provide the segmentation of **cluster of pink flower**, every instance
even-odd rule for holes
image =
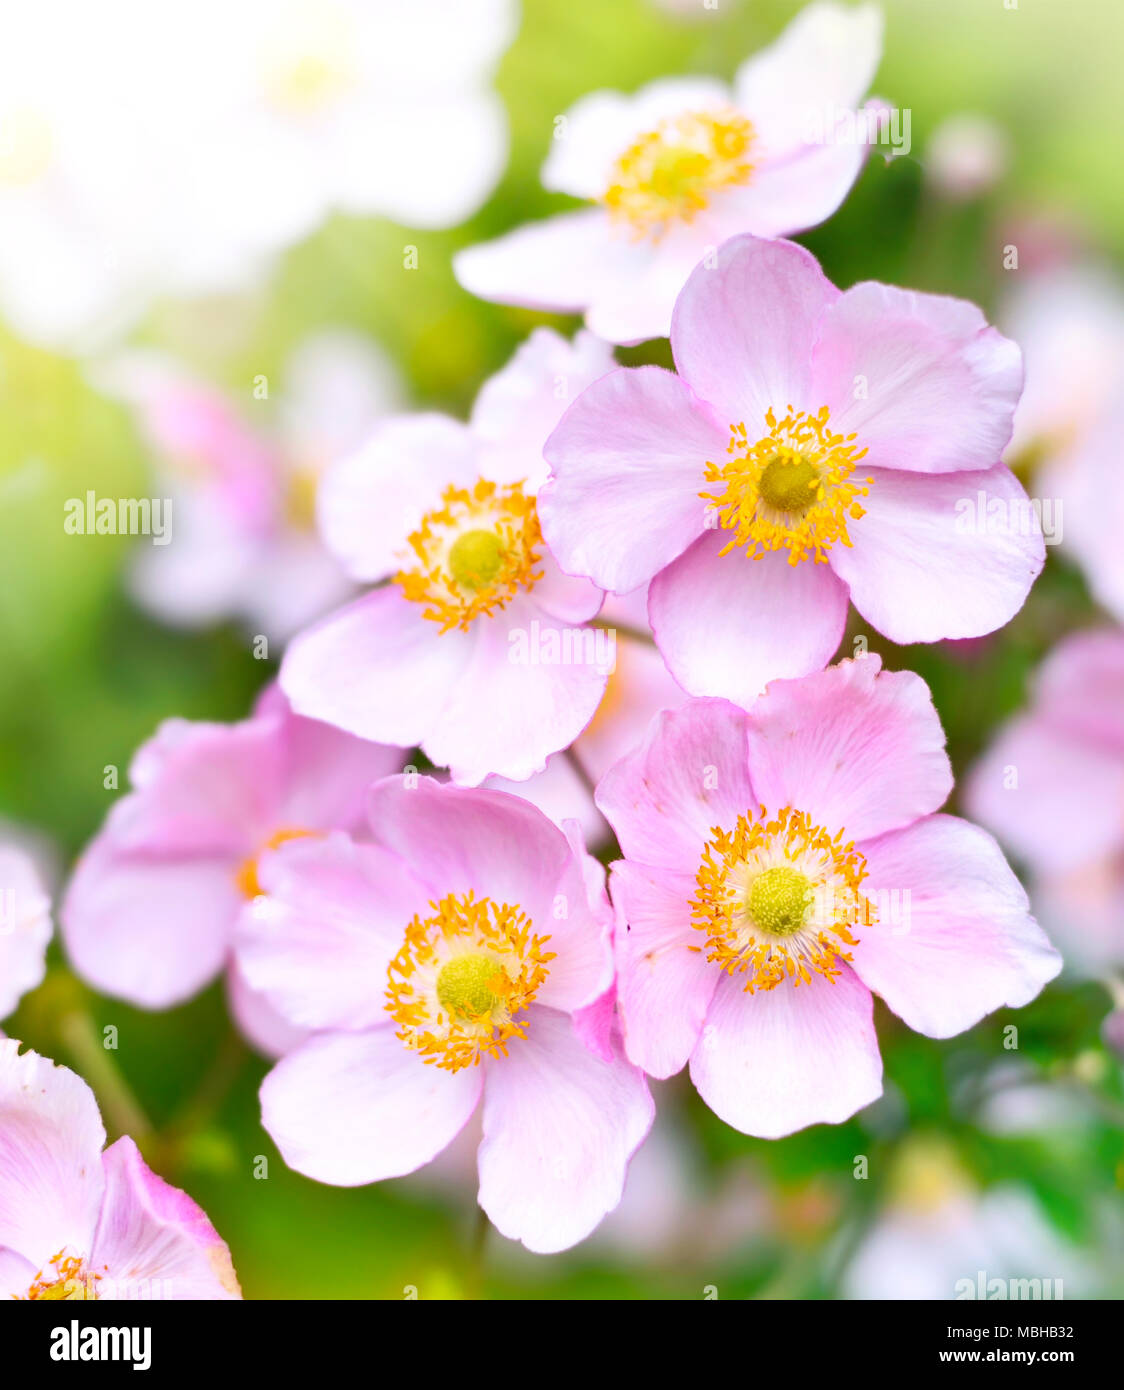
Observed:
[[[77,866],[61,907],[65,942],[76,971],[99,990],[156,1009],[188,998],[224,971],[238,1024],[276,1063],[261,1088],[262,1120],[290,1167],[328,1184],[359,1185],[412,1172],[444,1150],[482,1106],[479,1203],[498,1230],[538,1252],[559,1251],[585,1238],[620,1200],[628,1164],[654,1119],[648,1081],[688,1068],[701,1097],[731,1127],[766,1139],[849,1117],[882,1093],[873,994],[917,1032],[943,1039],[1036,995],[1062,965],[990,835],[940,810],[954,783],[940,724],[924,681],[863,652],[832,667],[849,607],[896,644],[981,636],[1018,612],[1046,558],[1039,528],[963,527],[958,501],[1028,502],[1003,458],[1023,385],[1020,351],[967,302],[870,282],[840,292],[806,250],[780,237],[828,217],[858,174],[866,147],[808,139],[807,112],[857,106],[879,62],[878,13],[817,3],[740,71],[732,92],[706,81],[660,81],[630,100],[603,92],[578,103],[544,181],[598,205],[463,254],[461,283],[489,298],[586,312],[588,326],[570,342],[541,327],[482,391],[467,425],[437,414],[387,415],[320,474],[315,517],[338,578],[367,591],[296,635],[251,717],[232,726],[170,721],[135,756],[131,786]],[[234,1287],[224,1248],[199,1212],[147,1172],[126,1140],[92,1160],[104,1139],[82,1082],[4,1044],[0,1071],[0,1281],[17,1291],[108,1286],[133,1209],[183,1241],[182,1296],[220,1296]],[[35,983],[47,927],[43,902],[0,945],[15,965],[0,981],[19,992]],[[32,1151],[61,1155],[35,1179],[61,1196],[32,1230],[3,1192]],[[1124,744],[1107,683],[1104,708],[1068,730],[1093,762],[1099,737],[1115,750],[1101,774],[1119,788]],[[676,369],[615,367],[611,344],[668,332]],[[1077,796],[1043,835],[1059,872],[1090,836]],[[586,849],[612,829],[621,850],[608,875]],[[1043,720],[1065,705],[1063,680],[1045,681]],[[1120,645],[1085,653],[1121,671]],[[1034,719],[1010,736],[1049,746]]]

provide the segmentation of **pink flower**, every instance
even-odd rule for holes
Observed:
[[[27,851],[14,844],[0,842],[0,1020],[13,1012],[21,996],[37,986],[44,977],[46,952],[51,933],[50,900],[35,863]]]
[[[671,339],[679,375],[652,366],[614,371],[583,392],[545,445],[553,476],[539,497],[544,535],[563,569],[620,594],[650,580],[649,613],[658,645],[675,679],[691,692],[750,702],[770,679],[817,670],[832,657],[842,634],[849,599],[873,626],[899,644],[980,635],[1004,624],[1018,610],[1045,559],[1042,534],[1021,486],[1000,462],[1021,384],[1020,352],[966,302],[866,282],[840,294],[802,247],[737,237],[693,273],[677,301]]]
[[[872,1021],[872,991],[913,1029],[939,1039],[959,1033],[999,1006],[1025,1004],[1057,973],[1061,962],[1028,912],[1026,897],[990,836],[958,818],[935,814],[953,785],[942,731],[924,682],[911,673],[882,673],[873,654],[798,680],[774,682],[748,714],[722,700],[701,700],[656,718],[643,745],[612,768],[598,788],[597,803],[616,830],[625,858],[612,867],[612,899],[629,926],[617,939],[618,995],[627,1057],[654,1077],[668,1077],[688,1063],[699,1094],[722,1119],[743,1132],[772,1139],[817,1122],[840,1122],[881,1094],[881,1062]]]
[[[247,399],[244,404],[170,360],[150,352],[129,352],[100,366],[97,384],[130,402],[155,460],[157,494],[171,500],[167,540],[138,542],[129,585],[144,609],[175,625],[197,626],[236,615],[255,632],[280,641],[352,595],[353,588],[338,561],[327,552],[315,531],[315,501],[320,475],[332,459],[352,450],[400,395],[391,367],[369,342],[350,332],[335,329],[308,337],[288,359],[273,398]]]
[[[137,753],[129,771],[134,790],[116,803],[76,866],[60,912],[64,938],[74,968],[98,990],[149,1008],[165,1008],[188,998],[209,983],[227,964],[235,923],[244,906],[261,890],[256,865],[263,850],[286,839],[359,825],[366,787],[401,763],[400,751],[357,741],[329,727],[294,716],[274,686],[262,695],[251,718],[232,725],[169,719]],[[246,1032],[272,1052],[272,1032],[255,1027],[256,1009],[235,979],[231,999]]]
[[[0,1297],[49,1300],[132,1299],[224,1300],[242,1297],[228,1249],[204,1213],[187,1194],[167,1184],[147,1167],[132,1139],[124,1136],[105,1149],[106,1136],[92,1091],[76,1074],[30,1051],[20,1055],[18,1041],[0,1039]]]
[[[567,401],[612,366],[611,349],[583,332],[571,343],[539,328],[479,394],[469,426],[435,413],[392,418],[377,428],[365,447],[329,470],[320,497],[320,525],[328,545],[360,583],[394,578],[297,637],[286,652],[280,683],[297,711],[375,741],[421,747],[434,764],[449,767],[455,781],[476,785],[491,773],[519,781],[542,769],[549,754],[571,743],[596,711],[607,679],[595,633],[584,625],[597,614],[603,596],[589,582],[564,576],[542,541],[534,495],[546,472],[541,448]]]
[[[967,783],[966,803],[972,815],[991,829],[1029,869],[1035,907],[1071,963],[1088,973],[1124,964],[1124,709],[1124,630],[1107,629],[1070,635],[1057,646],[1037,673],[1029,709],[1010,720],[972,772]]]
[[[388,778],[372,789],[369,807],[374,844],[358,844],[342,834],[283,845],[262,864],[267,893],[241,921],[238,950],[245,977],[294,1025],[314,1033],[269,1073],[262,1087],[263,1122],[290,1166],[320,1181],[349,1187],[411,1173],[448,1147],[482,1102],[484,1138],[479,1151],[480,1204],[501,1233],[543,1253],[563,1249],[584,1238],[620,1199],[628,1161],[648,1131],[654,1112],[645,1080],[622,1056],[611,1035],[612,923],[599,866],[586,855],[572,826],[570,839],[527,802],[503,793],[406,778]]]
[[[707,252],[739,232],[774,238],[810,227],[830,216],[842,202],[862,167],[876,125],[854,110],[868,88],[881,55],[882,19],[873,4],[850,8],[823,2],[807,7],[773,44],[741,64],[731,89],[721,82],[702,77],[664,78],[627,97],[607,90],[586,95],[556,125],[554,147],[542,170],[543,186],[597,204],[591,208],[567,212],[459,253],[453,270],[464,287],[486,299],[552,310],[585,311],[588,328],[611,342],[627,343],[667,334],[675,298],[690,271]]]

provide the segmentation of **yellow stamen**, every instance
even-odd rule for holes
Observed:
[[[442,496],[442,506],[428,513],[407,541],[418,565],[400,570],[395,577],[407,599],[426,605],[424,616],[438,623],[442,634],[454,628],[467,630],[476,618],[504,608],[519,591],[528,591],[543,577],[540,568],[542,540],[534,499],[525,496],[522,483],[502,486],[481,479],[470,489],[447,487]]]
[[[844,962],[852,958],[844,948],[858,943],[850,928],[876,921],[876,908],[858,887],[866,876],[865,860],[839,830],[834,836],[811,822],[806,814],[787,806],[770,819],[763,806],[758,813],[739,816],[732,831],[714,827],[696,875],[697,890],[692,905],[693,926],[707,935],[705,948],[708,958],[730,974],[747,974],[746,991],[770,990],[788,978],[795,985],[810,983],[814,973],[834,983]]]
[[[261,856],[290,840],[314,835],[318,832],[300,828],[285,828],[277,831],[264,843],[258,853],[247,858],[240,866],[236,875],[236,880],[239,890],[248,900],[263,895],[264,891],[259,880],[258,869]]]
[[[38,1271],[26,1295],[26,1300],[65,1301],[88,1301],[97,1299],[96,1284],[103,1276],[99,1273],[87,1273],[82,1260],[78,1257],[66,1256],[61,1250],[49,1260],[54,1272],[46,1276],[42,1270]]]
[[[769,433],[751,444],[744,422],[731,426],[730,459],[722,464],[706,461],[704,480],[723,484],[722,491],[699,493],[702,498],[712,503],[721,528],[735,533],[720,554],[742,547],[755,560],[769,550],[788,549],[790,565],[810,557],[822,563],[834,542],[849,546],[848,519],[859,520],[866,512],[857,499],[868,494],[873,478],[850,482],[851,472],[868,451],[855,444],[856,435],[833,434],[829,429],[829,409],[824,405],[815,416],[788,406],[786,415],[778,421],[771,407],[764,416]]]
[[[435,914],[424,919],[416,915],[406,929],[404,944],[388,968],[387,1010],[399,1025],[397,1036],[426,1061],[453,1072],[479,1063],[482,1057],[506,1055],[509,1039],[526,1036],[527,1020],[521,1016],[545,980],[555,953],[543,951],[550,937],[531,935],[532,922],[518,908],[469,894],[451,894],[430,906]]]
[[[688,112],[666,121],[643,135],[616,161],[610,186],[602,198],[612,217],[630,225],[637,239],[661,237],[673,222],[691,222],[707,205],[712,195],[726,188],[747,183],[754,167],[748,156],[754,137],[752,123],[733,109],[710,112]]]

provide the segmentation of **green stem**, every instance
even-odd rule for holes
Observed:
[[[116,1136],[129,1135],[142,1147],[152,1138],[153,1128],[112,1056],[112,1050],[105,1048],[95,1021],[85,1009],[76,1009],[61,1015],[58,1025],[59,1034],[77,1066],[79,1073],[95,1092],[108,1127]]]

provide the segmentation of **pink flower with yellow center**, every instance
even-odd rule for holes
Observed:
[[[654,719],[643,744],[613,767],[598,786],[597,803],[616,831],[625,858],[612,867],[611,892],[628,929],[617,934],[618,998],[627,1057],[654,1077],[668,1077],[687,1064],[703,1100],[725,1121],[745,1133],[774,1138],[818,1122],[840,1122],[881,1094],[881,1061],[871,1018],[874,993],[916,1031],[942,1039],[964,1030],[998,1007],[1024,1005],[1057,973],[1062,963],[1029,913],[1026,896],[990,836],[959,818],[936,813],[953,785],[942,731],[924,682],[911,673],[884,673],[873,655],[802,678],[774,682],[748,713],[722,700],[697,700]]]
[[[147,1167],[132,1139],[124,1136],[108,1147],[94,1094],[78,1075],[30,1051],[20,1055],[18,1041],[0,1039],[0,1298],[54,1301],[145,1299],[228,1300],[242,1297],[229,1250],[204,1213],[187,1194],[167,1184]]]
[[[588,328],[610,341],[624,344],[667,334],[676,296],[695,263],[736,233],[783,236],[819,224],[839,207],[862,168],[876,125],[871,111],[855,111],[869,87],[881,55],[882,21],[877,7],[816,3],[802,11],[775,42],[740,65],[732,86],[701,77],[660,79],[630,96],[604,90],[587,95],[555,123],[554,147],[541,172],[544,187],[593,203],[463,251],[454,260],[455,273],[464,287],[486,299],[550,310],[585,312]]]
[[[562,574],[542,537],[535,494],[546,473],[541,447],[568,402],[612,366],[611,349],[583,331],[570,343],[540,328],[481,390],[467,425],[437,413],[394,417],[379,426],[362,449],[331,467],[322,484],[319,513],[322,535],[355,581],[378,586],[300,635],[290,645],[281,668],[281,685],[297,711],[373,741],[420,747],[459,784],[478,784],[491,773],[521,782],[544,767],[547,756],[571,743],[593,716],[609,675],[589,623],[604,597],[593,584]]]
[[[356,740],[328,726],[295,716],[274,685],[263,692],[250,719],[230,724],[168,720],[136,754],[130,770],[133,790],[116,803],[76,866],[60,909],[64,941],[74,969],[99,991],[150,1008],[166,1008],[193,996],[228,966],[236,918],[261,889],[257,866],[262,853],[286,841],[359,826],[367,786],[401,764],[401,751]],[[292,1037],[232,969],[229,978],[232,1006],[244,1031],[265,1051],[278,1052]]]
[[[824,666],[841,641],[849,599],[872,626],[899,644],[976,636],[1002,626],[1018,610],[1045,560],[1042,531],[1020,483],[1000,462],[1023,379],[1019,351],[967,302],[864,282],[842,293],[825,278],[813,256],[795,244],[736,237],[694,271],[677,300],[671,338],[677,374],[653,366],[617,370],[590,386],[569,409],[544,448],[553,472],[538,501],[544,536],[564,570],[620,594],[649,581],[649,615],[657,643],[675,679],[690,692],[749,702],[774,677],[800,675]]]
[[[573,821],[562,831],[526,801],[502,792],[462,788],[407,776],[387,778],[372,789],[368,808],[373,843],[358,843],[343,834],[291,842],[265,858],[262,869],[266,892],[240,922],[237,956],[245,976],[294,1027],[312,1034],[278,1063],[261,1086],[263,1123],[291,1167],[322,1182],[351,1187],[413,1172],[445,1150],[482,1106],[479,1203],[500,1232],[542,1253],[563,1249],[584,1238],[620,1200],[629,1159],[649,1130],[654,1111],[645,1080],[624,1058],[612,1028],[612,917],[600,866],[586,854]]]

